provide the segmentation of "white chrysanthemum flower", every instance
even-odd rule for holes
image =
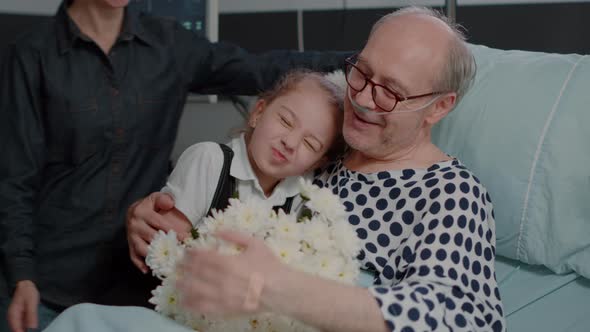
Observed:
[[[294,215],[286,214],[281,210],[278,215],[277,219],[274,221],[272,229],[269,230],[269,233],[273,236],[289,239],[289,240],[300,241],[302,240],[303,232],[303,224],[297,223],[296,216]]]
[[[300,251],[301,245],[298,241],[295,241],[283,238],[270,237],[265,241],[268,246],[283,263],[288,264],[301,260],[303,256],[303,252]]]
[[[358,261],[354,260],[349,260],[343,265],[337,274],[335,280],[351,285],[356,283],[358,279],[360,272]]]
[[[153,274],[161,279],[169,276],[174,273],[177,262],[181,260],[183,256],[184,250],[179,244],[176,233],[173,230],[166,233],[160,230],[153,239],[148,247],[148,251],[146,259],[146,263],[151,269]]]
[[[300,241],[301,246],[301,250],[305,255],[306,256],[310,256],[314,254],[315,254],[315,249],[309,242],[305,240],[305,237],[303,237],[304,239]]]
[[[233,219],[229,215],[217,210],[212,210],[212,215],[206,217],[202,219],[202,223],[199,226],[199,235],[213,234],[218,230],[216,229],[227,227],[227,224]]]
[[[300,195],[302,196],[304,200],[310,200],[320,188],[317,186],[313,184],[313,182],[302,177],[299,180]]]
[[[250,323],[250,317],[245,317],[228,317],[224,319],[217,319],[213,320],[211,326],[207,332],[214,332],[237,331],[255,331]]]
[[[302,332],[319,332],[319,330],[310,326],[309,326],[304,323],[299,321],[283,315],[272,314],[268,314],[266,319],[268,328],[263,331],[279,331]]]
[[[355,258],[359,253],[361,249],[361,242],[357,234],[349,223],[343,220],[339,222],[334,222],[330,230],[330,234],[331,238],[335,241],[335,247],[339,249],[345,256],[351,258]]]
[[[192,314],[187,312],[183,312],[175,316],[177,317],[175,320],[184,325],[192,329],[193,330],[202,332],[209,331],[213,323],[208,319],[207,319],[205,315]]]
[[[254,234],[267,224],[270,217],[271,206],[265,201],[258,199],[251,199],[243,203],[237,200],[233,201],[231,207],[231,212],[235,217],[236,223],[233,228],[231,225],[226,225],[232,229],[249,234]]]
[[[183,245],[186,249],[190,248],[194,248],[200,246],[200,239],[204,238],[201,235],[198,240],[191,237],[186,238],[183,243]]]
[[[325,218],[332,221],[343,219],[345,218],[345,211],[344,207],[337,196],[334,195],[328,188],[322,188],[314,193],[312,195],[311,199],[306,204],[311,210],[317,212]]]
[[[345,91],[347,87],[347,84],[344,72],[341,70],[335,70],[324,75],[326,79],[330,81],[340,88],[343,91]]]
[[[343,268],[345,264],[344,259],[339,256],[337,252],[329,252],[325,251],[313,257],[311,263],[315,268],[315,274],[322,277],[334,280],[337,278],[338,274]]]
[[[153,297],[149,299],[149,302],[155,305],[155,310],[160,313],[166,316],[173,318],[181,312],[179,304],[180,300],[179,295],[175,287],[175,282],[173,278],[166,278],[163,283],[154,290],[152,292]]]
[[[299,271],[310,274],[311,275],[317,275],[316,270],[316,266],[309,261],[311,260],[310,256],[304,255],[301,260],[294,262],[292,262],[289,266],[298,271]]]
[[[328,224],[322,220],[317,219],[319,218],[314,217],[311,221],[306,222],[304,225],[302,238],[315,250],[325,250],[334,246],[334,241],[330,237],[330,228]]]

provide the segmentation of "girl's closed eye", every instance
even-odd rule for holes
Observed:
[[[280,120],[281,124],[288,128],[291,128],[292,126],[292,125],[291,121],[284,116],[283,115],[279,115]]]
[[[319,143],[316,142],[316,141],[309,139],[305,139],[304,142],[305,146],[307,147],[314,152],[318,152],[321,149]]]

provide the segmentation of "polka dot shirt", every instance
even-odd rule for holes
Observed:
[[[374,296],[391,331],[505,331],[503,311],[494,271],[495,245],[495,223],[490,196],[477,178],[457,160],[436,163],[427,169],[407,169],[396,171],[384,171],[368,174],[349,170],[340,162],[333,164],[316,177],[316,184],[332,189],[345,205],[349,221],[363,242],[363,248],[358,257],[363,268],[375,271],[375,283],[369,290]]]

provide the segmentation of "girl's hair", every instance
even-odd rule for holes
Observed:
[[[311,81],[316,83],[326,94],[329,102],[331,106],[337,109],[337,124],[338,131],[335,140],[326,153],[326,156],[330,162],[336,160],[342,156],[346,150],[347,146],[341,134],[343,119],[343,100],[345,92],[344,87],[337,84],[320,73],[305,69],[295,69],[286,74],[270,89],[259,94],[258,99],[264,100],[268,105],[276,99],[284,95],[297,88],[299,84],[305,81]],[[248,126],[247,133],[251,130]]]
[[[309,80],[317,83],[320,87],[329,97],[330,104],[342,111],[343,109],[343,104],[344,90],[320,73],[305,69],[296,69],[290,71],[286,74],[270,89],[259,94],[258,98],[266,101],[268,104],[272,102],[277,98],[295,89],[302,81]]]

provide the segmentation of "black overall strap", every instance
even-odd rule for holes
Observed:
[[[290,213],[291,208],[293,203],[294,197],[288,197],[284,205],[282,206],[275,206],[274,205],[273,210],[278,213],[278,210],[281,209],[287,214]]]
[[[208,212],[209,217],[211,214],[213,209],[222,210],[226,208],[229,204],[229,200],[233,195],[236,190],[236,179],[230,175],[231,165],[234,153],[226,144],[219,144],[224,154],[224,161],[216,190]],[[290,213],[293,203],[294,197],[288,197],[285,203],[281,206],[274,206],[273,209],[278,213],[278,209],[282,209],[286,213]]]
[[[211,215],[213,209],[222,210],[228,206],[229,202],[229,198],[231,198],[235,190],[235,179],[230,174],[231,165],[233,157],[233,150],[224,144],[219,144],[222,150],[224,157],[224,161],[219,179],[215,193],[211,204],[209,210],[208,215]]]

